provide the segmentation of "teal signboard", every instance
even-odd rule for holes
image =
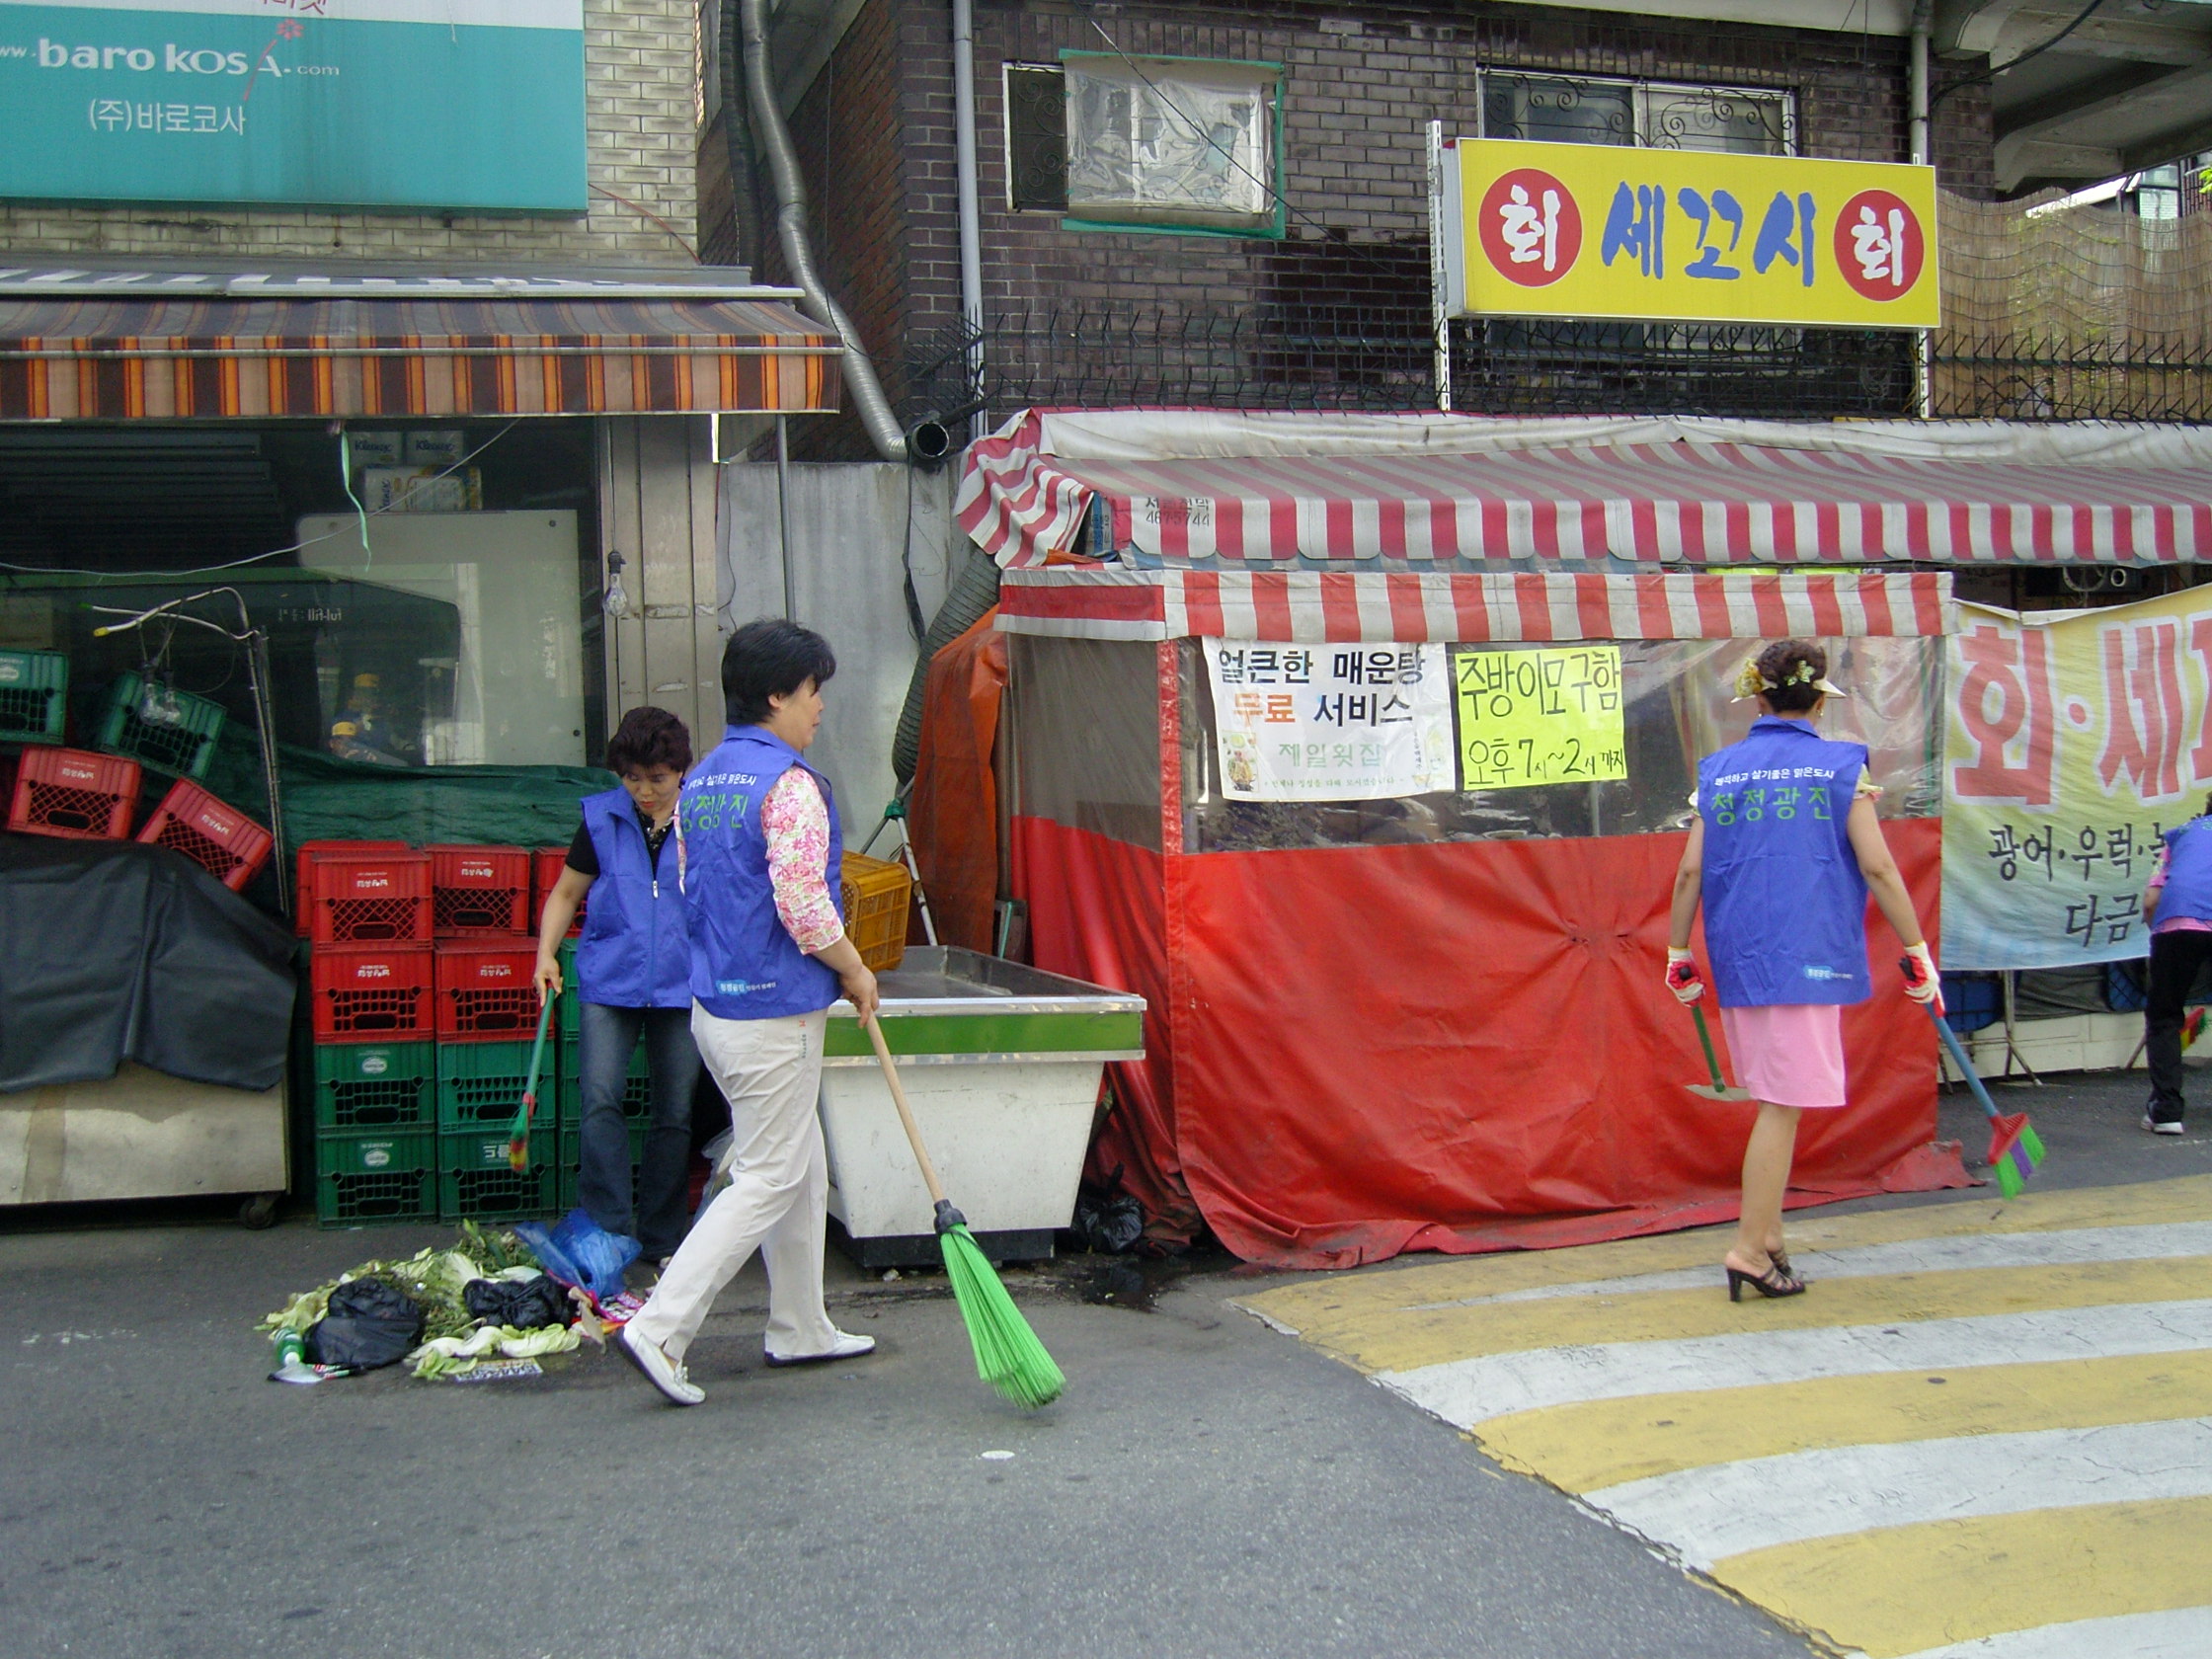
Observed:
[[[587,206],[583,0],[0,0],[0,198],[582,213]]]

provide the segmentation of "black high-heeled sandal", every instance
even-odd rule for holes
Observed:
[[[1803,1295],[1806,1285],[1792,1276],[1780,1260],[1775,1260],[1765,1274],[1754,1275],[1731,1267],[1725,1267],[1731,1304],[1740,1302],[1741,1289],[1748,1284],[1764,1298],[1778,1299]]]

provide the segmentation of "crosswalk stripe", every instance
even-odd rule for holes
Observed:
[[[1577,1493],[1706,1465],[1829,1447],[1923,1441],[2193,1416],[2212,1402],[2212,1350],[2006,1365],[1973,1365],[1933,1373],[1915,1370],[1822,1378],[1765,1386],[1652,1394],[1537,1408],[1486,1421],[1479,1430],[1482,1448],[1500,1462]]]
[[[1696,1568],[1708,1569],[1720,1558],[1823,1537],[1966,1517],[2108,1504],[2123,1495],[2131,1501],[2212,1497],[2212,1418],[2192,1417],[1960,1439],[1824,1448],[1672,1473],[1592,1491],[1587,1501],[1647,1538],[1664,1540]]]
[[[1822,1378],[1910,1371],[1940,1373],[1959,1367],[2178,1352],[2212,1347],[2212,1300],[2050,1306],[2032,1311],[1805,1329],[1759,1329],[1724,1335],[1522,1350],[1448,1361],[1377,1376],[1376,1380],[1429,1412],[1462,1428],[1540,1406],[1669,1392],[1761,1386]]]
[[[1372,1337],[1397,1323],[1406,1307],[1524,1290],[1704,1266],[1716,1282],[1725,1234],[1706,1229],[1571,1249],[1462,1257],[1352,1275],[1316,1277],[1238,1299],[1237,1304],[1292,1334],[1352,1360]],[[1848,1248],[1907,1239],[1981,1233],[2010,1234],[2091,1226],[2163,1225],[2212,1221],[2212,1175],[2184,1177],[2123,1189],[2032,1190],[2014,1202],[1980,1196],[1935,1205],[1847,1216],[1791,1216],[1788,1225],[1793,1251],[1804,1252]]]
[[[2212,1535],[2212,1499],[2198,1497],[1946,1520],[1807,1540],[1721,1559],[1712,1567],[1713,1578],[1773,1613],[1875,1659],[1896,1659],[2001,1632],[2198,1606],[2205,1599],[2205,1540]],[[2107,1649],[2076,1649],[2082,1659],[2117,1659]]]
[[[2212,1606],[2198,1606],[2053,1624],[1971,1639],[1922,1651],[1906,1659],[2202,1659],[2212,1652]]]
[[[1395,1329],[1377,1332],[1359,1354],[1377,1372],[1404,1372],[1439,1363],[1520,1351],[1626,1344],[1661,1338],[1676,1340],[1753,1331],[1769,1336],[1810,1329],[1942,1319],[1974,1313],[2023,1312],[2125,1303],[2153,1303],[2201,1297],[2212,1284],[2212,1259],[2189,1257],[2041,1267],[1973,1269],[1827,1283],[1802,1298],[1730,1304],[1717,1281],[1707,1290],[1641,1293],[1553,1303],[1453,1307],[1401,1314]]]
[[[2016,1234],[1975,1234],[1905,1240],[1847,1248],[1796,1251],[1791,1260],[1796,1273],[1809,1282],[1997,1267],[2077,1265],[2088,1262],[2212,1256],[2212,1222],[2177,1224],[2086,1228]],[[1586,1296],[1619,1296],[1654,1291],[1698,1290],[1710,1287],[1714,1272],[1709,1266],[1529,1289],[1442,1304],[1419,1304],[1408,1311],[1425,1311],[1439,1307],[1482,1307]]]

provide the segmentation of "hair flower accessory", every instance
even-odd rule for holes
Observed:
[[[1731,700],[1739,702],[1788,686],[1808,684],[1825,695],[1842,697],[1848,694],[1818,672],[1810,662],[1801,659],[1778,681],[1768,678],[1760,668],[1755,656],[1746,660],[1733,682],[1734,696]]]

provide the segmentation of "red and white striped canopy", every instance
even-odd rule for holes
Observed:
[[[1444,560],[1553,559],[1763,563],[1841,563],[1895,559],[1948,561],[2184,561],[2212,558],[2212,465],[2060,464],[1920,458],[1736,442],[1575,444],[1480,452],[1219,456],[1203,459],[1076,460],[1037,447],[1032,423],[972,446],[957,509],[961,525],[1005,567],[1040,565],[1070,550],[1087,515],[1098,523],[1090,554],[1264,566],[1304,561],[1425,565]]]
[[[1871,571],[1842,574],[1471,572],[1194,570],[1066,565],[1008,570],[1000,583],[998,627],[1003,631],[1090,639],[1158,640],[1188,636],[1308,643],[1539,641],[1942,635],[1950,631],[1950,573],[1935,571]]]

